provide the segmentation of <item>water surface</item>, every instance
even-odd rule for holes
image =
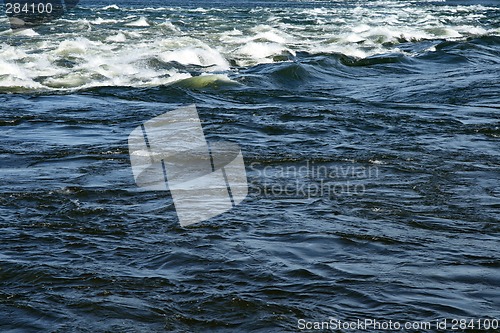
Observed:
[[[500,263],[498,252],[500,237],[500,9],[496,1],[375,1],[327,1],[159,2],[129,1],[118,3],[83,1],[67,16],[40,27],[13,33],[5,17],[0,19],[0,297],[0,327],[3,332],[296,332],[299,318],[310,321],[371,319],[408,321],[462,318],[500,318]],[[180,228],[171,197],[165,192],[142,192],[133,181],[126,138],[135,127],[162,113],[196,103],[208,141],[235,141],[244,153],[250,187],[249,197],[232,211],[190,228]]]

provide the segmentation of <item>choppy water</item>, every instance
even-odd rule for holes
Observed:
[[[369,319],[409,321],[463,318],[500,318],[500,74],[500,9],[497,1],[376,1],[190,2],[124,2],[117,4],[81,1],[79,7],[61,19],[32,30],[9,32],[6,18],[0,18],[0,236],[0,331],[5,332],[249,332],[295,332],[300,318],[310,321]],[[196,103],[208,139],[238,142],[246,159],[250,196],[232,211],[193,227],[180,228],[171,197],[163,192],[142,192],[133,181],[126,138],[136,126],[171,109]]]

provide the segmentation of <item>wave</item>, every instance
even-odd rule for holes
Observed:
[[[239,77],[242,71],[265,64],[288,62],[299,62],[293,70],[277,64],[270,80],[291,79],[291,83],[316,77],[325,74],[325,68],[301,68],[303,55],[325,55],[336,59],[343,66],[364,68],[372,66],[393,64],[400,67],[411,67],[413,60],[456,63],[469,61],[481,54],[488,62],[494,62],[498,54],[498,40],[500,32],[495,23],[499,8],[483,6],[450,6],[446,5],[404,6],[392,1],[373,1],[368,5],[355,7],[335,5],[331,8],[291,8],[281,9],[261,7],[255,8],[128,8],[116,5],[94,8],[81,7],[70,17],[54,21],[45,27],[50,33],[41,29],[13,33],[6,30],[0,37],[0,87],[1,91],[32,90],[70,90],[109,86],[149,87],[169,84],[206,74]],[[336,63],[332,71],[342,76],[347,71]],[[482,45],[476,40],[491,44]]]
[[[373,71],[385,68],[390,72],[396,73],[407,72],[419,72],[431,63],[444,63],[449,65],[458,63],[481,62],[499,63],[498,56],[500,52],[497,48],[482,44],[485,38],[466,42],[442,42],[421,53],[411,56],[399,53],[382,54],[361,58],[339,53],[317,53],[299,52],[295,55],[283,54],[273,57],[270,62],[248,67],[239,67],[224,71],[216,71],[217,64],[203,66],[198,57],[196,61],[189,61],[186,55],[199,53],[214,60],[213,54],[194,49],[173,51],[161,57],[116,59],[95,58],[90,61],[84,61],[78,56],[85,52],[81,44],[68,43],[58,51],[59,57],[54,57],[50,67],[39,73],[30,72],[26,67],[9,60],[0,60],[0,91],[9,92],[38,91],[68,91],[100,87],[151,87],[169,85],[190,89],[232,87],[244,85],[255,86],[270,84],[277,86],[298,86],[311,81],[328,82],[335,78],[374,75]],[[48,59],[43,56],[39,59],[34,59],[37,64],[48,64]],[[225,63],[231,62],[216,54],[216,58]],[[184,57],[176,58],[176,52]]]

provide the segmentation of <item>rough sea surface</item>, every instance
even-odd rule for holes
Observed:
[[[500,3],[496,1],[404,1],[400,0],[316,1],[84,1],[62,18],[36,28],[12,32],[4,14],[0,19],[0,332],[297,332],[301,322],[366,319],[433,322],[431,329],[407,330],[414,332],[450,332],[452,319],[500,319]],[[134,128],[162,113],[196,103],[208,141],[232,141],[241,147],[247,168],[249,196],[231,211],[194,226],[180,228],[171,196],[166,192],[144,192],[134,183],[126,139]],[[448,330],[438,330],[433,323],[448,318]],[[476,327],[468,332],[499,332]]]

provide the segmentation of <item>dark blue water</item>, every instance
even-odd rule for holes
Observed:
[[[430,328],[399,330],[410,332],[450,332],[453,319],[484,320],[466,332],[499,332],[483,323],[500,319],[500,57],[500,9],[496,1],[366,1],[246,2],[239,4],[198,1],[194,3],[134,2],[119,4],[80,1],[79,7],[60,19],[34,29],[10,32],[6,17],[0,23],[0,133],[0,332],[302,332],[301,323],[362,320],[432,323]],[[191,227],[181,228],[170,193],[142,191],[134,182],[126,139],[133,129],[151,118],[189,104],[196,104],[207,140],[237,142],[244,154],[249,186],[249,197],[231,211]],[[447,329],[438,329],[435,322],[447,319]],[[331,327],[316,331],[349,332]],[[373,328],[364,331],[381,332],[385,330]]]

